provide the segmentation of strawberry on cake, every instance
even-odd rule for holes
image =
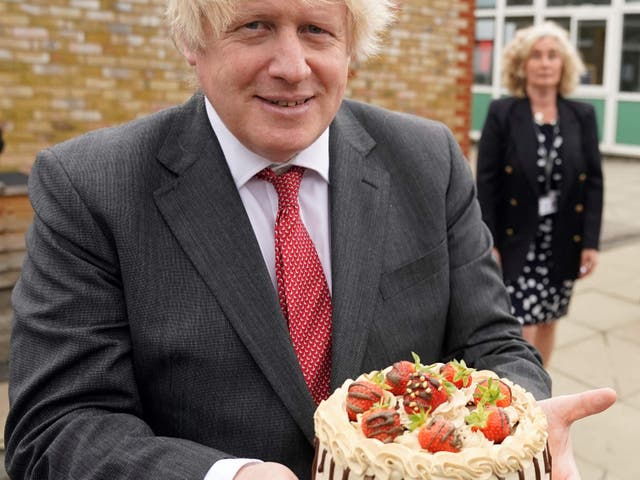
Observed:
[[[531,395],[521,387],[487,370],[477,371],[467,367],[464,361],[452,361],[446,364],[422,365],[414,353],[414,362],[401,361],[383,370],[364,374],[355,380],[348,380],[327,399],[320,404],[315,414],[316,454],[311,478],[318,480],[549,480],[551,476],[551,459],[547,449],[547,428],[546,417]]]

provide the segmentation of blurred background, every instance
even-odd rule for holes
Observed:
[[[621,399],[611,411],[577,425],[573,432],[577,455],[584,480],[634,480],[640,477],[640,462],[635,460],[630,425],[640,425],[640,379],[635,367],[640,361],[640,165],[640,0],[400,0],[396,20],[380,55],[365,64],[353,63],[348,93],[350,97],[444,122],[454,133],[473,169],[476,145],[490,101],[506,93],[501,84],[501,50],[518,29],[552,19],[566,28],[588,68],[574,97],[591,103],[596,108],[605,177],[605,208],[601,266],[594,276],[578,285],[569,317],[561,321],[559,342],[550,367],[556,395],[609,384],[618,390]],[[0,155],[0,423],[6,418],[8,343],[11,327],[10,292],[18,277],[24,254],[24,235],[33,215],[25,189],[29,171],[37,151],[90,130],[121,123],[187,100],[193,92],[189,68],[174,47],[163,21],[164,0],[0,0],[0,127],[5,146]]]

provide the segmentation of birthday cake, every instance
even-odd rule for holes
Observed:
[[[402,361],[380,371],[375,371],[347,381],[319,406],[314,416],[316,449],[312,475],[313,480],[547,480],[551,477],[551,459],[547,447],[547,424],[545,415],[531,394],[518,385],[487,370],[478,371],[467,367],[464,362],[453,361],[446,364],[422,365],[415,355],[414,362]]]

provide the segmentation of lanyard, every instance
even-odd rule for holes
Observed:
[[[540,128],[539,124],[534,120],[533,124],[538,142],[538,154],[540,159],[544,160],[545,180],[545,192],[549,192],[551,189],[551,184],[553,164],[558,155],[558,149],[562,143],[562,139],[559,135],[559,120],[557,117],[553,127],[552,137],[549,150],[546,146],[546,137]]]

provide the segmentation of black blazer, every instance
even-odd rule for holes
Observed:
[[[483,219],[493,234],[494,242],[502,257],[503,276],[507,280],[515,280],[523,267],[529,245],[534,241],[538,218],[538,205],[539,191],[536,166],[538,145],[533,124],[529,98],[509,98],[496,99],[491,103],[478,147],[477,184]],[[552,247],[554,262],[550,277],[557,281],[577,278],[581,249],[598,248],[603,204],[603,181],[595,115],[591,105],[558,97],[558,112],[563,143],[559,149],[563,175],[557,219],[554,224]]]

